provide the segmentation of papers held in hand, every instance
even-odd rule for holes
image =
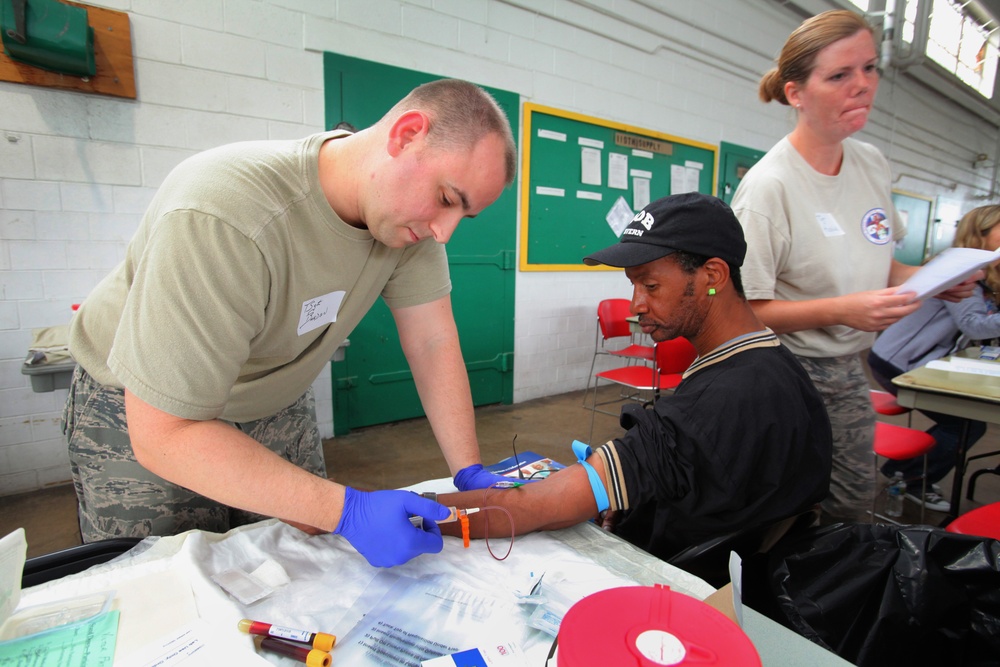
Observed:
[[[911,301],[932,297],[966,280],[979,270],[1000,259],[1000,249],[992,252],[978,249],[953,247],[946,249],[934,257],[906,280],[898,289],[898,293],[911,291],[917,294]]]

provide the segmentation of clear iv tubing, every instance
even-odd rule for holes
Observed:
[[[503,561],[509,556],[512,550],[516,532],[513,518],[510,512],[507,508],[500,506],[491,506],[486,504],[486,498],[489,491],[495,487],[491,485],[484,490],[483,502],[480,509],[483,511],[484,531],[484,538],[487,549],[492,558],[498,561]],[[506,514],[511,527],[511,537],[507,552],[502,557],[498,557],[492,550],[489,539],[489,514],[488,510],[499,510]]]

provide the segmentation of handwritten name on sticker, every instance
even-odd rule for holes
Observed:
[[[834,216],[830,213],[823,213],[821,212],[814,215],[825,237],[830,237],[845,235],[845,232],[837,222]]]
[[[325,325],[336,321],[338,311],[346,292],[341,290],[303,301],[297,332],[299,336]]]

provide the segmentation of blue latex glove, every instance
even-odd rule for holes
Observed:
[[[482,464],[473,464],[459,471],[454,477],[454,483],[457,489],[464,491],[487,488],[498,482],[503,482],[507,484],[511,482],[526,482],[530,480],[521,480],[516,478],[500,476],[485,470]]]
[[[389,567],[401,564],[423,553],[439,553],[443,547],[443,539],[439,528],[435,522],[448,517],[451,511],[443,505],[410,492],[390,490],[386,491],[364,492],[348,487],[346,491],[343,512],[339,523],[334,533],[344,536],[351,544],[374,567]],[[423,530],[410,523],[410,517],[415,515],[425,518]]]

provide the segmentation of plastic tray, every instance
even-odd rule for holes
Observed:
[[[63,600],[31,606],[17,611],[0,627],[0,642],[7,641],[69,625],[81,623],[110,610],[116,591],[102,591]]]
[[[57,389],[67,388],[71,385],[72,375],[76,366],[76,361],[70,360],[60,363],[33,365],[22,364],[21,369],[22,374],[30,376],[33,391],[37,393],[51,392]]]

